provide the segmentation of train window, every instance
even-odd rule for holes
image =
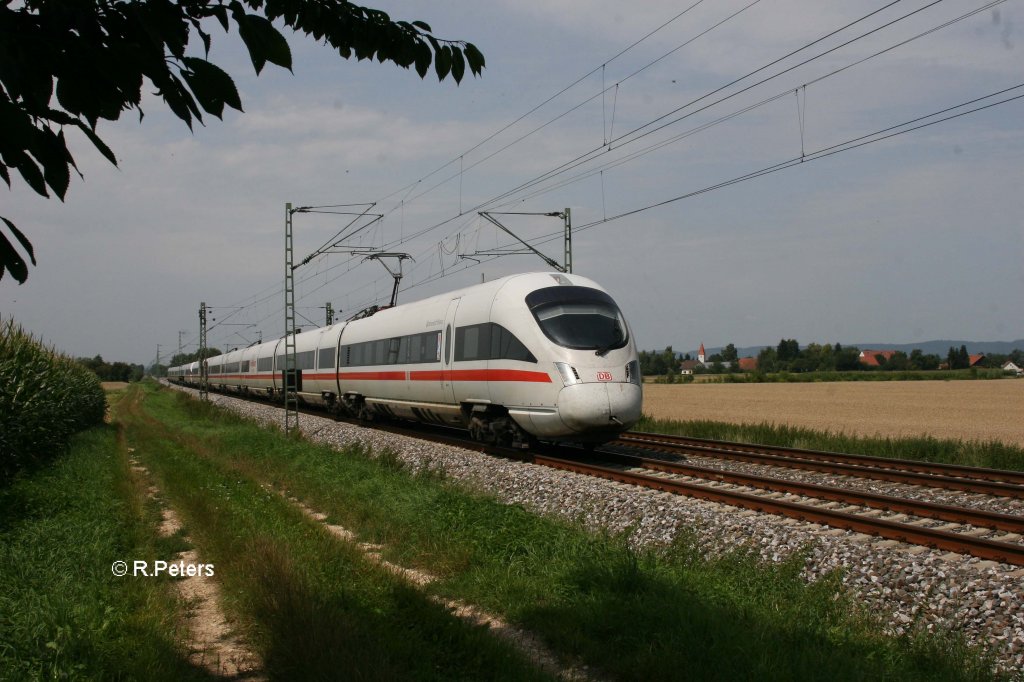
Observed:
[[[311,369],[315,369],[316,355],[316,350],[311,350],[298,353],[296,355],[296,369],[300,369],[304,370]]]
[[[318,369],[333,368],[335,365],[335,349],[331,347],[319,349],[318,364]]]
[[[625,346],[628,339],[627,327],[620,311],[609,295],[593,288],[574,286],[557,286],[534,291],[527,295],[526,302],[544,334],[553,342],[568,349],[595,350],[600,353]]]
[[[471,361],[495,359],[506,359],[537,363],[535,356],[510,331],[493,322],[456,328],[454,361]]]
[[[449,364],[451,361],[451,336],[452,330],[451,325],[446,326],[445,339],[445,347],[444,352],[445,364]]]
[[[345,345],[341,346],[342,366],[366,366],[392,364],[413,364],[435,362],[441,359],[441,331],[435,331],[424,333]]]
[[[492,323],[490,357],[492,359],[507,359],[537,363],[536,359],[519,339],[502,326]]]
[[[258,358],[257,361],[257,371],[263,372],[266,371],[273,371],[273,356],[266,356],[268,357]]]
[[[489,323],[462,327],[456,329],[455,361],[462,361],[485,360],[489,351],[490,340],[489,335]]]

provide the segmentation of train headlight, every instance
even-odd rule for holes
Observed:
[[[556,362],[554,364],[565,386],[570,386],[581,382],[579,375],[575,368],[566,363]]]
[[[638,360],[632,360],[625,367],[626,377],[627,381],[641,386],[642,380],[639,364]]]

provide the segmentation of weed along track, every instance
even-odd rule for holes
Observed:
[[[292,495],[373,547],[383,561],[433,575],[423,589],[429,596],[469,603],[538,636],[564,666],[607,678],[672,678],[685,669],[689,675],[852,679],[899,674],[922,679],[983,679],[1020,668],[1024,625],[1021,578],[1015,566],[923,546],[914,547],[853,532],[482,454],[479,447],[432,442],[310,415],[302,417],[303,438],[286,440],[277,429],[255,429],[215,408],[157,390],[154,401],[221,421],[207,455],[238,477],[263,482]],[[211,401],[251,419],[277,424],[277,408],[217,395]],[[632,465],[621,461],[604,463],[620,473]],[[534,455],[566,459],[564,451]]]

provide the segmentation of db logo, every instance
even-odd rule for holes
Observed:
[[[596,376],[597,380],[604,382],[612,381],[613,378],[611,372],[598,372]]]

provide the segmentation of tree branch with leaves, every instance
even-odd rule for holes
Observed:
[[[100,120],[117,121],[125,111],[137,110],[141,119],[142,88],[148,80],[171,111],[191,128],[194,120],[203,123],[203,113],[222,118],[225,106],[242,112],[242,104],[232,77],[208,58],[213,39],[210,31],[219,28],[229,35],[233,27],[246,47],[257,75],[269,63],[292,70],[291,49],[275,22],[332,47],[343,59],[374,60],[414,69],[422,79],[433,69],[439,81],[449,77],[460,83],[467,70],[479,76],[486,63],[480,51],[470,42],[437,38],[424,21],[394,21],[386,13],[339,0],[120,0],[0,0],[0,177],[11,187],[14,170],[39,196],[65,198],[73,172],[82,177],[67,146],[65,132],[78,130],[115,166],[118,159],[96,132]],[[29,262],[36,265],[36,255],[29,239],[13,222],[0,215],[0,280],[7,272],[20,283],[27,281]],[[202,48],[189,44],[197,37]]]

